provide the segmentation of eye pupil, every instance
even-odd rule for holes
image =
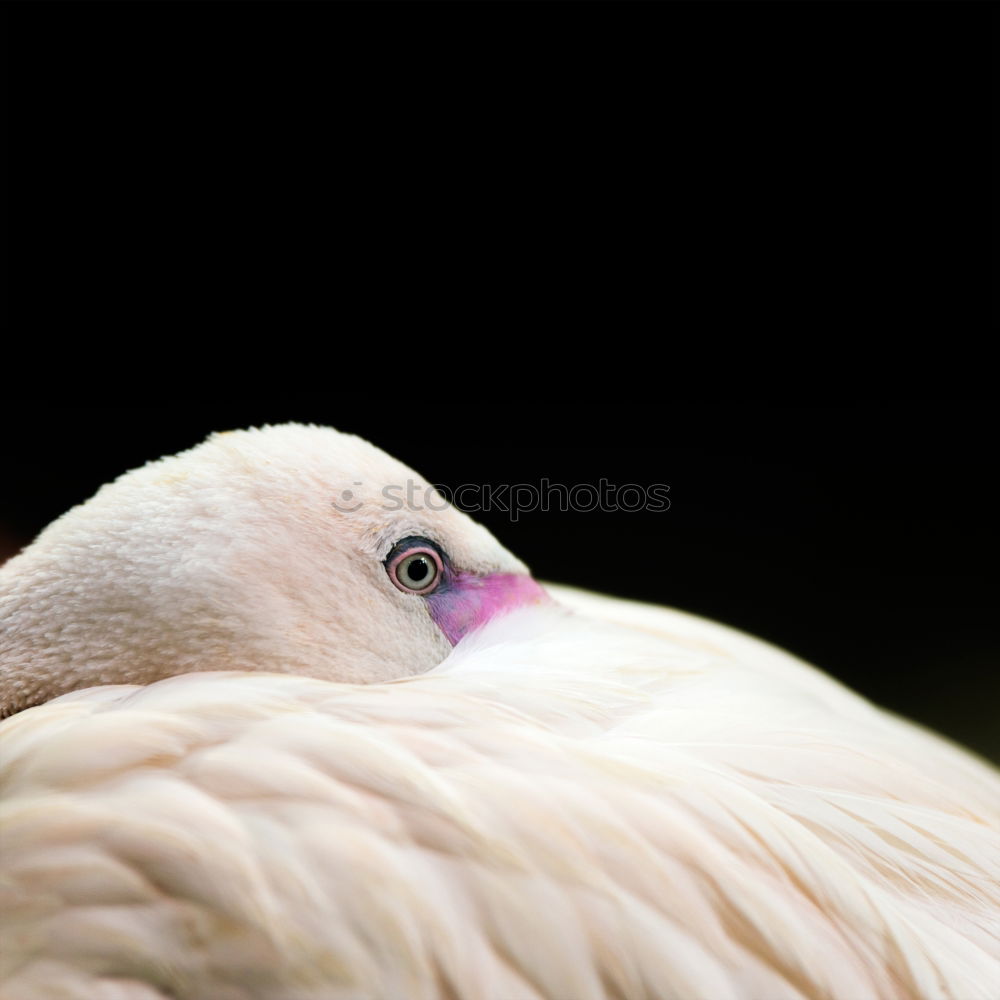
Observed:
[[[430,574],[431,570],[425,557],[419,556],[409,561],[405,571],[407,576],[414,582],[419,583],[424,580]]]

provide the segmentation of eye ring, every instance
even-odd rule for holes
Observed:
[[[387,569],[391,582],[404,593],[422,596],[432,592],[442,579],[444,568],[441,557],[437,551],[426,545],[407,546],[387,564]]]

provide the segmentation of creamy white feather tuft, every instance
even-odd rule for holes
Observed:
[[[266,650],[280,650],[282,638],[253,630],[254,649],[223,661],[252,671],[224,672],[191,641],[180,677],[158,653],[155,668],[53,698],[0,723],[0,998],[6,1000],[361,1000],[504,1000],[900,998],[995,998],[1000,981],[1000,776],[961,748],[874,707],[812,667],[756,639],[689,615],[549,586],[553,603],[531,603],[479,622],[452,649],[420,597],[383,589],[386,553],[400,536],[431,536],[466,573],[523,573],[523,566],[455,511],[441,521],[400,524],[374,512],[364,532],[337,518],[322,553],[305,551],[327,535],[294,450],[308,438],[318,450],[308,462],[379,484],[396,475],[360,443],[325,430],[274,428],[246,440],[279,442],[298,472],[254,467],[264,509],[246,503],[230,518],[223,509],[193,530],[204,557],[185,577],[186,587],[224,595],[227,616],[248,584],[247,608],[271,587],[250,577],[272,557],[259,547],[237,577],[214,561],[250,543],[211,536],[242,531],[249,517],[260,537],[279,539],[286,571],[314,586],[325,558],[340,574],[339,587],[303,596],[305,611],[337,622],[339,646],[279,657],[283,674],[266,672]],[[67,528],[1,579],[46,675],[36,692],[44,698],[86,680],[86,657],[46,657],[42,629],[30,629],[29,576],[44,564],[50,586],[71,592],[77,536]],[[98,496],[104,514],[82,517],[90,543],[111,532],[106,558],[137,536],[114,537],[114,508],[128,477]],[[361,614],[336,606],[351,573],[357,591],[375,590]],[[105,628],[98,594],[87,602],[90,635],[76,638],[91,651]],[[405,670],[397,652],[409,640],[438,665]],[[161,567],[117,553],[156,594]],[[353,675],[351,627],[360,629],[372,654]],[[126,667],[144,647],[115,626],[106,642],[127,649]],[[158,630],[182,628],[185,604],[161,609]],[[121,601],[117,581],[94,572],[87,584]],[[4,682],[23,686],[25,661],[15,658]],[[49,643],[68,643],[48,612]],[[276,526],[268,525],[276,492],[285,497]],[[68,685],[53,676],[69,661],[77,672]],[[216,469],[206,468],[200,489],[214,490]],[[350,465],[366,455],[374,465],[354,476]],[[162,522],[175,494],[167,481]],[[318,479],[316,498],[337,485]],[[316,524],[297,528],[296,510]]]

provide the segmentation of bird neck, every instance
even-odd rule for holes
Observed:
[[[157,667],[156,647],[170,644],[156,639],[156,625],[143,615],[141,603],[127,600],[122,594],[104,591],[84,573],[74,578],[49,552],[29,549],[0,567],[0,719],[71,691],[96,685],[147,683],[165,673]]]
[[[47,642],[45,623],[52,621],[52,610],[43,587],[36,592],[17,571],[29,561],[25,554],[11,560],[0,569],[0,719],[55,697],[58,685],[53,683],[58,675],[58,658],[53,655],[58,644]]]

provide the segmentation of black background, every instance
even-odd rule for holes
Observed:
[[[873,697],[1000,759],[994,522],[995,412],[991,400],[969,401],[971,382],[996,370],[980,344],[991,331],[991,59],[996,7],[976,4],[8,3],[10,277],[0,525],[10,549],[124,469],[195,443],[212,430],[295,419],[356,431],[441,483],[669,483],[672,508],[664,513],[525,513],[516,524],[500,513],[482,518],[540,577],[678,606],[733,624],[793,650]],[[37,362],[12,354],[40,348]]]
[[[148,377],[177,362],[177,340],[238,347],[225,360],[265,374],[315,338],[335,355],[330,375],[336,392],[354,386],[341,364],[359,351],[375,379],[412,362],[455,364],[445,338],[459,337],[462,361],[520,364],[519,345],[543,339],[558,350],[563,376],[586,364],[621,365],[633,380],[664,339],[772,366],[768,348],[783,337],[776,375],[789,366],[806,389],[840,361],[850,382],[870,372],[881,337],[893,340],[891,391],[915,361],[930,360],[937,375],[955,335],[983,328],[989,280],[992,4],[490,3],[14,3],[3,4],[11,86],[11,215],[16,324],[26,344],[59,336],[90,360],[90,335],[130,338],[124,357]],[[372,349],[371,336],[401,338],[402,350]],[[277,349],[246,352],[262,331]],[[681,370],[672,389],[705,374]]]
[[[15,539],[27,540],[46,522],[130,466],[195,444],[210,431],[293,420],[326,424],[363,435],[442,485],[539,483],[543,478],[562,484],[670,485],[668,511],[523,511],[515,521],[502,509],[476,515],[541,578],[683,608],[758,634],[821,666],[881,703],[924,721],[994,757],[1000,757],[995,721],[998,695],[997,586],[993,483],[995,407],[990,403],[931,398],[784,407],[758,400],[696,399],[611,405],[585,393],[558,405],[498,398],[467,399],[457,413],[413,392],[375,394],[242,405],[181,402],[154,408],[41,408],[4,447],[8,485],[0,503],[0,522]]]

